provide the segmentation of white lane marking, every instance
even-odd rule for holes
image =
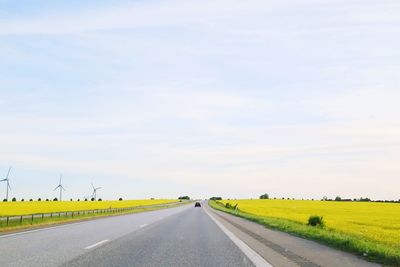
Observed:
[[[148,225],[149,224],[143,224],[138,227],[142,228]]]
[[[96,243],[89,246],[85,247],[85,249],[91,249],[98,246],[103,244],[109,241],[110,240],[105,239],[107,240],[103,240],[101,241]]]
[[[272,265],[268,262],[241,240],[237,237],[230,231],[218,221],[204,208],[203,209],[217,225],[233,242],[252,262],[255,266],[260,267],[273,267],[273,265]]]

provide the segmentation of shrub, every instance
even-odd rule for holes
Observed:
[[[54,198],[53,201],[58,201],[58,199],[56,198]]]
[[[73,201],[72,197],[70,200],[71,201]]]
[[[81,199],[77,199],[78,203],[80,200]]]
[[[23,199],[22,197],[21,202],[24,202],[24,198]]]
[[[323,217],[322,216],[312,215],[311,215],[308,220],[308,225],[311,226],[316,226],[323,227],[324,225]]]
[[[222,200],[222,197],[211,197],[210,200]]]
[[[49,201],[49,199],[47,197],[45,201]]]
[[[86,199],[85,197],[84,201],[88,201],[87,197]]]
[[[337,196],[335,199],[335,201],[341,201],[342,200],[340,196]]]
[[[99,197],[98,201],[102,201],[101,197],[100,199]]]
[[[95,198],[93,197],[92,196],[91,201],[95,201]]]
[[[123,199],[124,198],[119,198],[119,201],[122,201]]]
[[[16,202],[16,198],[14,196],[12,199],[12,202]]]
[[[182,200],[190,200],[190,197],[188,196],[181,196],[177,199]]]
[[[269,199],[269,195],[266,193],[262,195],[258,198],[261,199]]]
[[[41,201],[41,198],[38,198],[37,201]]]
[[[7,199],[3,199],[3,202],[7,202]]]
[[[32,198],[28,200],[31,202],[34,200]]]

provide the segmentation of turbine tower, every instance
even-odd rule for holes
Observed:
[[[62,191],[65,190],[63,191],[67,190],[62,186],[61,180],[62,182],[62,173],[60,176],[59,184],[54,190],[54,191],[58,189],[60,190],[60,199],[58,200],[62,201]]]
[[[99,187],[95,188],[92,182],[91,184],[93,189],[92,198],[94,198],[94,200],[96,200],[97,194],[97,190],[101,189],[103,187]]]
[[[1,180],[0,181],[1,182],[5,181],[6,183],[6,199],[8,202],[9,190],[11,190],[11,188],[9,182],[9,175],[12,168],[12,166],[10,166],[7,174],[6,178]]]

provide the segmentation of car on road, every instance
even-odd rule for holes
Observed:
[[[201,207],[201,206],[200,202],[196,202],[195,205],[195,207]]]

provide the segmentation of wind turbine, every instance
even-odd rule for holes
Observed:
[[[1,182],[5,181],[7,183],[6,192],[6,200],[8,201],[9,190],[11,190],[11,188],[9,182],[9,175],[12,168],[12,166],[10,166],[7,174],[6,178],[1,180],[0,181]]]
[[[92,182],[91,184],[93,189],[92,198],[94,198],[94,200],[96,200],[97,190],[101,189],[103,187],[99,187],[95,188]]]
[[[62,173],[60,176],[59,184],[54,190],[54,191],[58,189],[60,190],[60,202],[62,199],[62,191],[65,190],[63,191],[67,190],[62,186],[61,180],[62,182]]]

